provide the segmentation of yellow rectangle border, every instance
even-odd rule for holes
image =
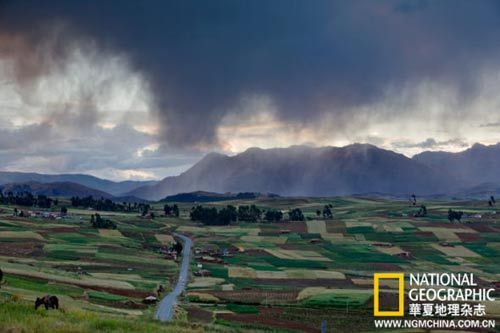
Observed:
[[[374,287],[374,316],[378,317],[399,316],[404,316],[404,273],[374,273],[374,281],[373,279]],[[380,311],[379,306],[379,281],[382,279],[397,279],[399,283],[398,284],[398,296],[399,302],[397,311]]]

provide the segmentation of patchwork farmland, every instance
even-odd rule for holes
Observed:
[[[153,204],[154,219],[141,217],[133,213],[98,212],[118,225],[116,229],[93,229],[89,221],[94,211],[71,208],[65,218],[13,217],[14,206],[0,206],[0,267],[4,273],[4,281],[0,291],[0,306],[8,310],[0,315],[0,330],[15,329],[14,325],[26,325],[27,332],[35,325],[50,325],[50,320],[64,321],[62,331],[82,331],[90,330],[120,331],[122,322],[141,331],[295,331],[318,332],[322,322],[326,320],[328,331],[344,332],[373,330],[372,315],[372,277],[374,272],[474,272],[484,285],[498,284],[500,271],[498,260],[500,252],[500,214],[483,202],[425,201],[428,214],[424,217],[413,217],[418,209],[403,201],[374,198],[347,197],[343,198],[267,198],[252,200],[207,203],[203,206],[221,208],[227,205],[256,205],[263,210],[280,210],[285,213],[292,208],[301,208],[305,221],[257,222],[236,222],[228,226],[205,226],[188,218],[193,204],[179,203],[180,217],[166,217],[162,212],[163,203]],[[174,242],[173,232],[189,236],[194,243],[188,287],[180,300],[172,323],[163,324],[153,321],[155,306],[143,304],[143,298],[156,294],[157,287],[163,285],[168,292],[175,283],[179,262],[165,256],[165,249]],[[32,310],[35,297],[53,293],[60,298],[62,311]],[[390,280],[381,286],[381,296],[390,299],[397,287]],[[449,208],[465,212],[462,222],[449,222],[448,215]],[[333,218],[322,218],[317,212],[327,205],[331,206]],[[488,313],[493,316],[500,316],[500,305],[494,304]],[[84,327],[78,327],[78,316],[89,316]],[[23,324],[19,324],[19,317],[4,314],[10,312],[28,319]]]
[[[373,330],[372,316],[373,310],[373,272],[474,272],[484,285],[491,285],[499,281],[498,258],[500,245],[500,215],[485,202],[425,202],[428,213],[426,217],[414,217],[418,209],[403,201],[356,197],[324,199],[281,199],[246,201],[246,205],[254,204],[265,210],[287,210],[300,207],[305,216],[305,221],[266,223],[240,223],[229,226],[197,226],[183,224],[175,229],[194,238],[195,250],[192,271],[199,273],[188,286],[187,297],[188,316],[193,320],[246,324],[304,331],[317,332],[325,320],[329,330],[338,332],[365,331]],[[389,280],[382,284],[381,296],[390,300],[398,285]],[[462,211],[467,215],[460,223],[447,220],[449,208]],[[324,219],[316,214],[326,205],[332,205],[333,218]],[[493,317],[500,315],[497,305],[490,305]],[[219,202],[211,205],[217,207],[229,204]],[[242,202],[230,202],[236,206]]]

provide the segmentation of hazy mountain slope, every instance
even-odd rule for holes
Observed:
[[[456,193],[454,193],[454,197],[463,198],[471,198],[484,200],[488,200],[491,195],[499,199],[500,195],[500,183],[493,184],[495,183],[484,183],[479,185],[467,188]]]
[[[41,183],[37,182],[28,182],[26,183],[12,183],[0,185],[0,191],[4,193],[12,192],[13,194],[28,192],[34,195],[46,195],[52,197],[63,197],[80,196],[78,197],[92,196],[95,198],[113,198],[110,194],[84,186],[79,184],[68,182]]]
[[[138,187],[154,184],[156,182],[150,181],[131,181],[115,182],[88,175],[80,174],[69,174],[51,175],[34,173],[12,172],[8,172],[0,171],[0,184],[33,182],[44,183],[65,182],[69,182],[78,184],[104,192],[114,195],[120,195],[129,192]]]
[[[340,148],[334,147],[315,148],[298,146],[287,148],[266,149],[252,148],[238,155],[230,156],[214,153],[209,154],[184,173],[175,177],[168,177],[159,182],[138,182],[132,181],[114,182],[87,175],[72,174],[58,175],[47,175],[32,173],[0,172],[0,184],[14,183],[19,187],[21,183],[31,183],[32,192],[57,196],[88,195],[108,197],[121,195],[151,200],[157,200],[173,194],[201,191],[224,193],[254,192],[267,193],[275,193],[288,196],[320,196],[377,193],[395,195],[406,195],[413,193],[423,195],[491,192],[500,187],[500,144],[486,146],[477,144],[460,153],[436,152],[426,152],[415,156],[411,159],[399,154],[370,145],[355,144]],[[485,183],[489,184],[488,188],[479,190],[475,187]],[[51,183],[44,187],[39,183]],[[83,188],[74,187],[79,183]],[[71,187],[65,183],[72,183]]]
[[[455,153],[445,152],[425,152],[414,156],[413,160],[417,161],[430,167],[443,174],[450,175],[458,180],[460,187],[465,187],[476,186],[482,183],[492,183],[500,185],[500,142],[499,144],[487,146],[479,144],[475,144],[470,148],[464,151]]]
[[[441,191],[454,183],[447,177],[443,177],[430,168],[402,155],[370,145],[355,144],[341,148],[331,147],[318,148],[300,147],[265,149],[252,148],[240,154],[231,157],[219,154],[210,154],[184,173],[176,177],[168,177],[155,185],[142,187],[130,192],[131,195],[148,199],[159,199],[172,194],[195,191],[228,192],[256,192],[295,196],[320,196],[375,192],[398,194],[418,193],[423,194],[433,193]]]

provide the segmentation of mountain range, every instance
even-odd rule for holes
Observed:
[[[52,197],[66,197],[77,196],[82,197],[91,196],[95,198],[104,198],[106,199],[114,197],[111,194],[79,184],[71,182],[55,182],[51,183],[29,182],[23,183],[11,183],[0,185],[0,191],[3,193],[7,193],[11,192],[14,194],[20,194],[28,192],[34,195],[44,195]]]
[[[460,153],[426,152],[409,158],[404,155],[366,144],[354,144],[343,147],[329,147],[315,148],[300,146],[270,149],[251,148],[242,153],[232,156],[213,153],[209,154],[188,170],[178,176],[166,178],[156,184],[140,187],[128,193],[134,196],[154,200],[177,193],[194,191],[229,192],[250,192],[273,193],[288,196],[323,196],[374,193],[382,193],[396,195],[407,195],[411,193],[417,193],[421,195],[442,194],[452,194],[486,182],[500,185],[500,144],[489,146],[477,144]]]
[[[484,183],[489,183],[500,184],[500,142],[495,145],[486,146],[479,144],[475,144],[470,148],[462,152],[457,153],[443,152],[424,152],[414,156],[413,160],[428,166],[432,168],[443,175],[447,175],[459,181],[464,187],[475,186]]]
[[[500,190],[500,143],[488,146],[477,144],[466,150],[457,153],[443,152],[425,152],[410,158],[404,155],[367,144],[354,144],[343,147],[325,147],[317,148],[302,146],[269,149],[251,148],[237,155],[229,156],[217,153],[210,153],[189,169],[178,176],[167,177],[158,182],[137,182],[133,181],[115,182],[86,175],[48,175],[4,172],[0,172],[0,184],[17,183],[18,188],[20,183],[59,183],[56,188],[67,182],[83,185],[78,191],[87,192],[92,189],[103,192],[102,196],[107,195],[156,200],[181,193],[201,191],[223,193],[253,192],[258,193],[274,193],[284,196],[329,196],[374,193],[405,196],[414,193],[418,195],[464,195],[474,192],[478,195],[493,193]],[[52,187],[52,193],[69,193],[72,191],[57,191]],[[66,189],[73,187],[66,185]]]
[[[79,184],[91,189],[95,189],[106,193],[110,196],[119,196],[136,188],[142,186],[153,185],[156,181],[126,181],[116,182],[84,174],[57,174],[53,175],[34,173],[12,172],[0,171],[0,185],[15,183],[17,184],[33,182],[47,184],[45,183],[70,183]]]

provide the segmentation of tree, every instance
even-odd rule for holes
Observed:
[[[190,219],[194,221],[201,221],[203,218],[204,210],[205,208],[200,205],[191,208],[190,215]]]
[[[172,249],[175,251],[180,255],[182,253],[183,247],[181,242],[180,241],[176,241],[175,244],[174,244]]]
[[[319,209],[315,211],[317,212],[316,213],[316,214],[318,218],[321,214],[321,211]]]
[[[322,215],[323,213],[323,218],[327,219],[331,219],[333,216],[333,215],[329,206],[327,205],[325,205],[323,209]]]
[[[452,209],[450,208],[448,211],[448,220],[451,222],[453,222],[454,218],[454,213]]]
[[[170,216],[172,213],[172,207],[170,205],[166,204],[165,204],[163,209],[166,216]]]
[[[410,196],[409,203],[410,201],[410,205],[416,206],[417,200],[416,201],[416,196],[417,195],[413,194]]]
[[[177,205],[178,204],[174,204],[173,206],[166,204],[164,206],[164,212],[166,216],[172,216],[179,217],[179,209]]]
[[[173,214],[175,217],[179,217],[179,209],[177,205],[178,204],[174,204],[172,208]]]
[[[281,211],[273,210],[267,210],[264,217],[266,221],[271,222],[277,222],[281,221],[283,217],[283,213]]]
[[[253,221],[257,221],[261,219],[262,212],[261,211],[256,205],[251,205],[250,208],[250,214],[252,218]]]
[[[91,216],[91,223],[92,227],[100,229],[116,229],[116,224],[112,221],[108,219],[105,219],[100,216],[101,215],[97,213],[92,215]]]
[[[461,222],[461,219],[463,215],[463,212],[461,211],[454,211],[451,209],[449,209],[448,214],[448,218],[450,222],[454,222],[452,221],[457,220],[459,222]]]
[[[226,208],[230,217],[230,221],[233,222],[237,221],[238,216],[237,209],[236,207],[232,205],[228,205]]]
[[[421,205],[419,210],[414,214],[414,217],[423,217],[427,216],[427,210],[425,205]]]
[[[305,218],[301,210],[302,209],[296,208],[288,212],[289,218],[292,221],[304,221],[305,219]]]
[[[147,205],[141,204],[141,209],[140,207],[141,215],[142,217],[146,216],[148,214],[149,210],[149,205],[145,204]]]
[[[238,209],[238,220],[242,221],[251,222],[256,222],[261,219],[262,211],[254,205],[250,205],[252,206],[239,206]]]
[[[236,221],[237,217],[236,209],[231,206],[227,206],[229,207],[223,208],[218,212],[217,218],[218,224],[223,225],[229,225],[232,221]]]

